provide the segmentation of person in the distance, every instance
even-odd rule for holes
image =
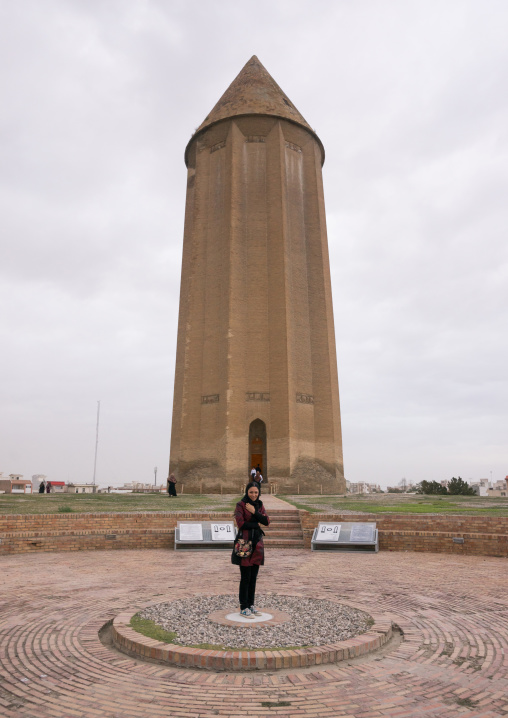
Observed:
[[[270,522],[269,518],[259,497],[259,488],[256,482],[251,482],[247,485],[244,497],[237,503],[234,515],[238,529],[239,537],[247,541],[252,541],[253,551],[249,557],[243,558],[233,555],[232,561],[240,566],[240,581],[239,592],[240,612],[243,617],[252,618],[261,615],[255,606],[255,599],[256,583],[259,567],[264,564],[264,557],[263,532],[259,525],[268,526]]]
[[[168,477],[167,484],[167,488],[169,497],[177,497],[176,488],[176,480],[175,476],[172,472]]]

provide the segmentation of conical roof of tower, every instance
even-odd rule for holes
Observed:
[[[220,121],[236,116],[242,116],[255,114],[276,116],[290,121],[302,126],[315,136],[321,148],[324,161],[324,149],[320,140],[304,118],[261,63],[255,54],[246,64],[196,131],[187,146],[186,157],[189,146],[196,136],[208,127]]]

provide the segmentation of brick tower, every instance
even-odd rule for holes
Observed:
[[[263,475],[278,486],[278,492],[345,493],[337,368],[322,177],[323,143],[255,56],[251,58],[189,141],[185,153],[188,175],[172,429],[170,467],[187,492],[238,491],[252,466],[260,465]]]

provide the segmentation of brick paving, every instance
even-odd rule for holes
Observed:
[[[338,664],[277,672],[219,673],[168,667],[131,658],[103,645],[97,636],[101,625],[123,611],[155,601],[200,594],[237,593],[238,571],[224,553],[186,554],[158,549],[107,552],[47,553],[0,557],[0,715],[12,718],[152,718],[166,716],[178,718],[210,718],[214,716],[345,718],[428,718],[439,717],[494,718],[508,715],[508,570],[507,559],[422,553],[323,554],[301,549],[270,550],[259,578],[259,591],[343,600],[361,609],[390,617],[404,631],[404,641],[384,647],[380,652]]]

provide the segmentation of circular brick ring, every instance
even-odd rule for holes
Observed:
[[[334,663],[367,654],[383,646],[392,637],[392,623],[384,616],[377,617],[371,614],[374,621],[368,632],[334,644],[288,650],[208,650],[161,642],[144,636],[130,627],[130,620],[139,610],[135,611],[131,610],[118,615],[112,622],[112,636],[114,645],[123,652],[137,657],[185,668],[206,669],[216,671],[230,671],[275,670],[305,667]]]

